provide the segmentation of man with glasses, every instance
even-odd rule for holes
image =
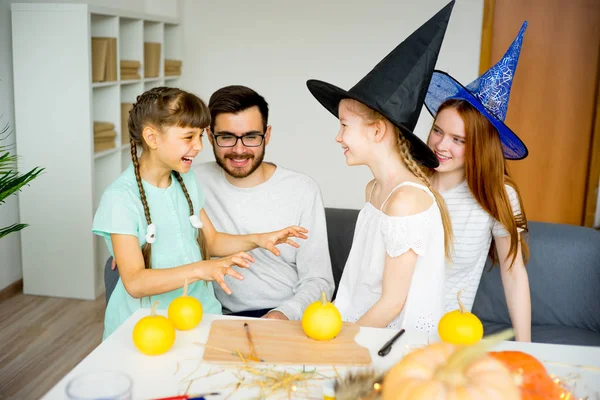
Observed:
[[[324,208],[319,187],[315,181],[307,176],[264,161],[265,149],[271,137],[271,127],[268,123],[268,105],[264,98],[250,88],[243,86],[227,86],[216,91],[209,100],[211,123],[208,137],[213,149],[216,163],[204,163],[195,168],[195,174],[206,195],[205,209],[215,227],[219,231],[235,234],[272,231],[281,226],[298,225],[308,229],[308,239],[299,243],[300,249],[289,246],[280,248],[280,257],[259,249],[251,251],[255,261],[247,270],[243,270],[244,281],[225,278],[233,293],[228,296],[218,285],[214,285],[216,296],[222,304],[224,313],[241,316],[299,320],[306,306],[319,299],[322,291],[331,299],[334,284],[329,253]]]

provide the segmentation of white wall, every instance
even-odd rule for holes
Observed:
[[[14,115],[12,69],[11,20],[9,2],[5,0],[0,0],[0,125],[0,130],[7,122],[14,128]],[[19,233],[14,233],[0,239],[0,290],[22,278],[21,263],[21,242]],[[18,196],[11,196],[4,204],[0,205],[0,228],[19,222]],[[12,145],[16,142],[14,132],[7,139],[2,141],[2,145]]]
[[[244,2],[236,0],[183,0],[184,45],[183,80],[181,86],[198,94],[207,102],[213,91],[225,85],[242,84],[253,88],[265,97],[271,108],[270,123],[273,127],[272,141],[268,147],[266,159],[312,176],[320,184],[326,206],[360,208],[364,202],[364,185],[370,179],[370,171],[365,167],[347,167],[341,149],[334,139],[339,122],[315,100],[306,87],[306,79],[321,79],[348,90],[392,49],[445,5],[447,0],[317,0],[289,1],[267,0]],[[456,2],[437,66],[451,73],[463,82],[477,78],[479,61],[483,4],[483,0],[461,0]],[[416,131],[421,137],[425,136],[432,120],[424,107]],[[199,161],[212,160],[212,151],[209,146],[201,155]]]
[[[14,128],[14,108],[12,54],[12,34],[10,4],[20,2],[13,0],[0,0],[0,117],[0,128],[8,121]],[[22,278],[20,233],[14,233],[0,239],[0,290]],[[93,0],[86,3],[104,7],[119,8],[143,13],[156,14],[172,17],[178,17],[181,9],[181,0]],[[4,204],[0,205],[0,228],[19,222],[18,196],[11,196]],[[17,132],[13,133],[8,140],[3,140],[2,145],[13,145],[18,131],[17,127]],[[82,1],[70,0],[66,1],[54,0],[45,0],[42,2],[69,3],[81,3]],[[34,0],[24,0],[21,2],[37,2]],[[28,223],[35,223],[35,221],[22,221]],[[30,185],[36,185],[34,180]],[[27,190],[26,186],[23,190]]]

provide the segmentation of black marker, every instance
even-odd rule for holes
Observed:
[[[395,342],[401,335],[405,333],[405,329],[402,329],[390,339],[378,352],[379,356],[383,357],[389,353],[392,347],[392,346]]]

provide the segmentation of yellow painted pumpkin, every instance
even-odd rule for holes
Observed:
[[[175,328],[172,323],[168,318],[156,314],[156,307],[159,301],[155,301],[152,307],[150,315],[139,320],[134,327],[133,332],[133,341],[137,349],[142,353],[148,355],[159,355],[168,351],[174,344],[176,336]]]
[[[186,277],[184,285],[183,295],[173,300],[169,306],[168,311],[168,317],[174,325],[177,330],[189,330],[195,328],[200,322],[203,316],[203,307],[199,300],[188,295],[188,281]]]
[[[442,341],[452,344],[463,345],[473,344],[478,342],[482,339],[484,332],[483,325],[477,316],[466,310],[460,298],[462,290],[458,292],[457,296],[460,309],[451,311],[445,314],[440,320],[438,326],[438,333]]]
[[[427,400],[431,399],[442,400],[520,400],[520,392],[511,373],[503,363],[486,354],[489,347],[513,336],[513,331],[510,329],[485,339],[474,345],[461,346],[442,342],[437,342],[412,352],[407,355],[397,364],[387,372],[382,385],[382,400]]]
[[[333,303],[327,301],[326,295],[323,291],[321,299],[309,305],[304,311],[302,319],[302,327],[307,336],[316,340],[330,340],[337,336],[341,330],[342,326],[342,318],[340,313]]]

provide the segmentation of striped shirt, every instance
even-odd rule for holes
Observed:
[[[504,227],[481,207],[472,194],[465,179],[461,184],[445,192],[441,193],[447,205],[452,222],[454,238],[454,250],[451,265],[447,267],[445,301],[446,312],[458,309],[457,293],[462,289],[461,300],[467,310],[471,311],[483,271],[491,243],[492,237],[501,237],[509,234]],[[505,185],[514,214],[519,214],[520,210],[518,198],[514,188]]]

